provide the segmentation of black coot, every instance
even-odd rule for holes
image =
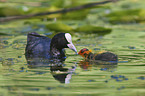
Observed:
[[[71,37],[72,36],[68,33],[61,33],[57,34],[51,39],[47,37],[39,35],[38,33],[34,32],[30,33],[29,33],[27,37],[27,43],[25,51],[25,56],[28,61],[28,59],[32,59],[32,60],[37,58],[50,59],[56,58],[57,59],[64,59],[65,57],[64,48],[68,48],[71,49],[77,53],[77,51],[75,47],[72,42]]]

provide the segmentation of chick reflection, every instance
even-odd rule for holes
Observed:
[[[62,65],[54,65],[56,66],[51,66],[50,69],[51,73],[54,78],[62,83],[66,83],[64,84],[70,83],[70,80],[73,72],[75,71],[76,67],[77,66],[72,66],[72,68],[71,69],[65,68],[64,69]]]
[[[101,70],[102,71],[107,71],[111,72],[116,71],[117,67],[117,63],[113,63],[101,61],[95,60],[96,61],[92,60],[85,60],[87,59],[83,60],[79,62],[79,66],[84,70],[90,70],[93,68],[91,67],[96,67],[96,68]]]

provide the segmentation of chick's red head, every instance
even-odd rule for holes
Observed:
[[[77,53],[80,55],[83,57],[84,57],[90,53],[91,52],[93,51],[86,49],[88,48],[84,48],[82,49]]]

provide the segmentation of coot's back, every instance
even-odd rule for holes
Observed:
[[[29,33],[27,37],[27,43],[26,47],[25,52],[26,59],[41,58],[47,59],[50,58],[50,45],[51,39],[47,37],[39,35],[38,33],[34,32],[30,33]]]

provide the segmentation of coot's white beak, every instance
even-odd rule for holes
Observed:
[[[76,54],[78,54],[76,49],[73,43],[72,42],[71,35],[69,33],[65,33],[65,37],[66,39],[69,44],[66,45],[70,48],[68,49],[72,49],[75,53],[76,51]]]
[[[76,49],[74,45],[72,44],[74,43],[71,43],[66,45],[70,48],[68,49],[72,49],[76,54],[78,54]]]

